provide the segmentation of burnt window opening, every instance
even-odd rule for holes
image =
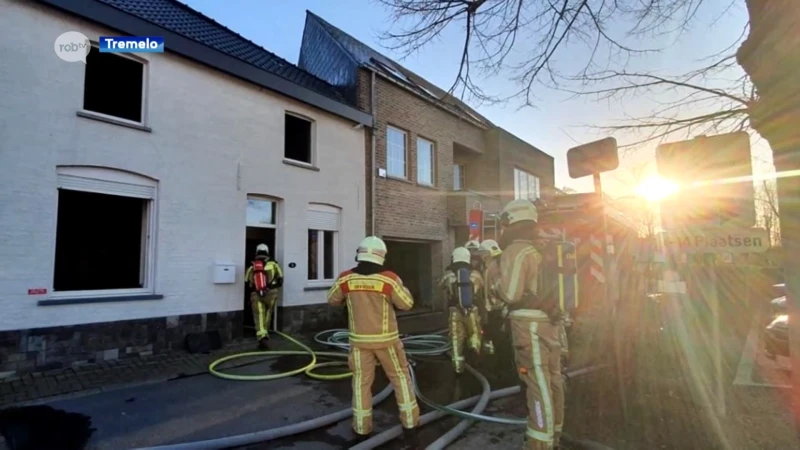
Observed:
[[[92,47],[86,59],[83,108],[84,110],[103,114],[128,120],[139,123],[143,122],[142,111],[144,88],[143,84],[144,76],[144,64],[130,58],[111,53],[100,53],[96,47]]]
[[[144,288],[144,270],[145,266],[148,200],[137,198],[62,189],[58,193],[58,202],[54,282],[54,291],[80,291],[126,289]]]
[[[285,137],[284,158],[305,163],[312,164],[312,154],[311,150],[312,136],[312,122],[308,120],[289,114],[285,114]]]

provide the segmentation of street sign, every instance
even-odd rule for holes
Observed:
[[[571,178],[580,178],[586,176],[593,175],[610,171],[617,169],[619,165],[617,142],[615,138],[611,137],[596,141],[572,148],[567,151],[568,170]]]
[[[750,227],[755,224],[754,188],[752,181],[752,167],[749,136],[745,131],[707,137],[701,136],[691,140],[662,144],[657,148],[656,157],[658,171],[661,176],[677,183],[682,187],[680,191],[661,202],[662,225],[667,229],[679,229],[693,227],[737,226]]]
[[[769,236],[764,228],[728,228],[720,227],[708,229],[683,230],[670,232],[663,232],[662,236],[665,247],[677,252],[690,254],[707,253],[713,254],[724,253],[732,254],[755,253],[764,253],[770,246]]]

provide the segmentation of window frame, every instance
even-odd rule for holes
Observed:
[[[278,201],[270,197],[255,195],[247,195],[246,202],[257,201],[267,202],[271,203],[273,208],[272,215],[272,219],[273,223],[269,224],[257,223],[249,223],[247,211],[249,208],[249,203],[246,203],[245,218],[245,227],[260,228],[277,229]]]
[[[342,217],[342,212],[341,208],[331,205],[319,203],[309,203],[307,210],[307,214],[318,213],[334,214],[336,217],[336,224],[328,226],[313,223],[308,217],[306,223],[306,244],[308,247],[308,233],[313,231],[318,233],[318,237],[316,257],[318,262],[322,261],[322,265],[318,263],[317,279],[309,279],[308,272],[311,264],[309,248],[306,248],[306,272],[304,276],[306,281],[306,288],[331,287],[340,272],[340,240]],[[333,240],[332,271],[332,278],[325,278],[325,270],[324,266],[325,254],[325,232],[331,232]]]
[[[81,102],[81,106],[78,110],[79,114],[109,121],[115,121],[135,126],[144,127],[148,127],[148,110],[149,88],[149,60],[134,54],[128,53],[109,53],[112,55],[132,60],[142,65],[142,76],[141,121],[139,122],[124,118],[85,109],[83,103],[83,96]],[[99,46],[98,42],[90,40],[90,45],[99,51]],[[83,92],[85,97],[85,83],[87,64],[84,70],[84,81]]]
[[[465,185],[466,178],[465,174],[466,168],[465,164],[455,164],[454,162],[453,166],[454,170],[453,171],[453,191],[462,191],[466,190]],[[460,186],[456,187],[456,181],[459,181]],[[456,176],[456,167],[459,171],[458,176]]]
[[[83,299],[117,297],[124,297],[155,294],[157,233],[157,215],[159,198],[158,185],[157,181],[138,175],[110,168],[98,167],[58,167],[57,172],[57,189],[96,193],[108,195],[147,199],[132,195],[110,188],[91,187],[72,185],[68,182],[64,187],[59,176],[63,175],[73,178],[81,178],[90,182],[94,181],[116,183],[152,189],[152,198],[143,203],[146,215],[142,219],[146,224],[142,234],[142,240],[147,242],[141,249],[145,254],[145,258],[140,257],[140,263],[146,269],[140,271],[143,288],[136,288],[72,291],[54,291],[54,282],[56,266],[55,256],[57,244],[57,240],[59,196],[55,194],[55,216],[53,220],[52,245],[52,255],[49,285],[51,291],[47,298],[56,299]]]
[[[386,164],[387,176],[394,179],[408,180],[409,176],[408,163],[408,132],[392,125],[387,125],[386,130],[385,148]],[[399,133],[403,136],[403,145],[402,149],[403,153],[403,175],[398,175],[391,172],[389,163],[390,159],[390,133],[391,131]]]
[[[541,181],[539,177],[531,173],[517,167],[513,167],[514,189],[514,199],[524,199],[534,201],[541,198]],[[520,196],[521,190],[520,176],[525,174],[526,182],[526,196],[524,197]],[[534,188],[535,194],[533,199],[530,198],[530,182],[534,180],[535,190]]]
[[[416,180],[418,185],[429,187],[436,187],[436,145],[434,141],[418,135],[416,141],[417,149]],[[420,181],[420,141],[430,145],[430,176],[431,180],[430,183]]]
[[[284,110],[284,122],[283,133],[284,143],[283,154],[282,156],[284,161],[308,167],[316,167],[317,160],[316,143],[316,129],[317,131],[316,122],[314,119],[299,113],[288,110]],[[286,157],[286,117],[288,116],[305,121],[310,123],[309,132],[309,160],[308,162]]]

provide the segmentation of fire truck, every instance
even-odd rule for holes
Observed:
[[[573,247],[575,280],[571,282],[575,286],[570,290],[575,298],[567,300],[566,308],[577,313],[594,308],[601,308],[607,283],[611,283],[613,296],[621,299],[629,289],[642,289],[637,284],[642,277],[630,276],[640,271],[642,265],[637,263],[637,257],[640,247],[639,228],[635,222],[607,204],[605,208],[605,224],[608,236],[603,235],[603,209],[602,197],[596,193],[580,193],[578,194],[558,195],[535,201],[539,214],[538,230],[541,239],[539,243],[542,249],[552,242],[570,243]],[[499,239],[500,231],[497,214],[488,214],[480,209],[480,205],[475,205],[469,214],[470,239]],[[606,273],[603,262],[608,251],[610,273]],[[564,265],[572,264],[565,261]]]

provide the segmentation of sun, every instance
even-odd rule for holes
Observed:
[[[669,196],[677,192],[679,188],[677,184],[673,182],[660,177],[654,176],[643,181],[637,189],[637,194],[652,202],[660,201]]]

